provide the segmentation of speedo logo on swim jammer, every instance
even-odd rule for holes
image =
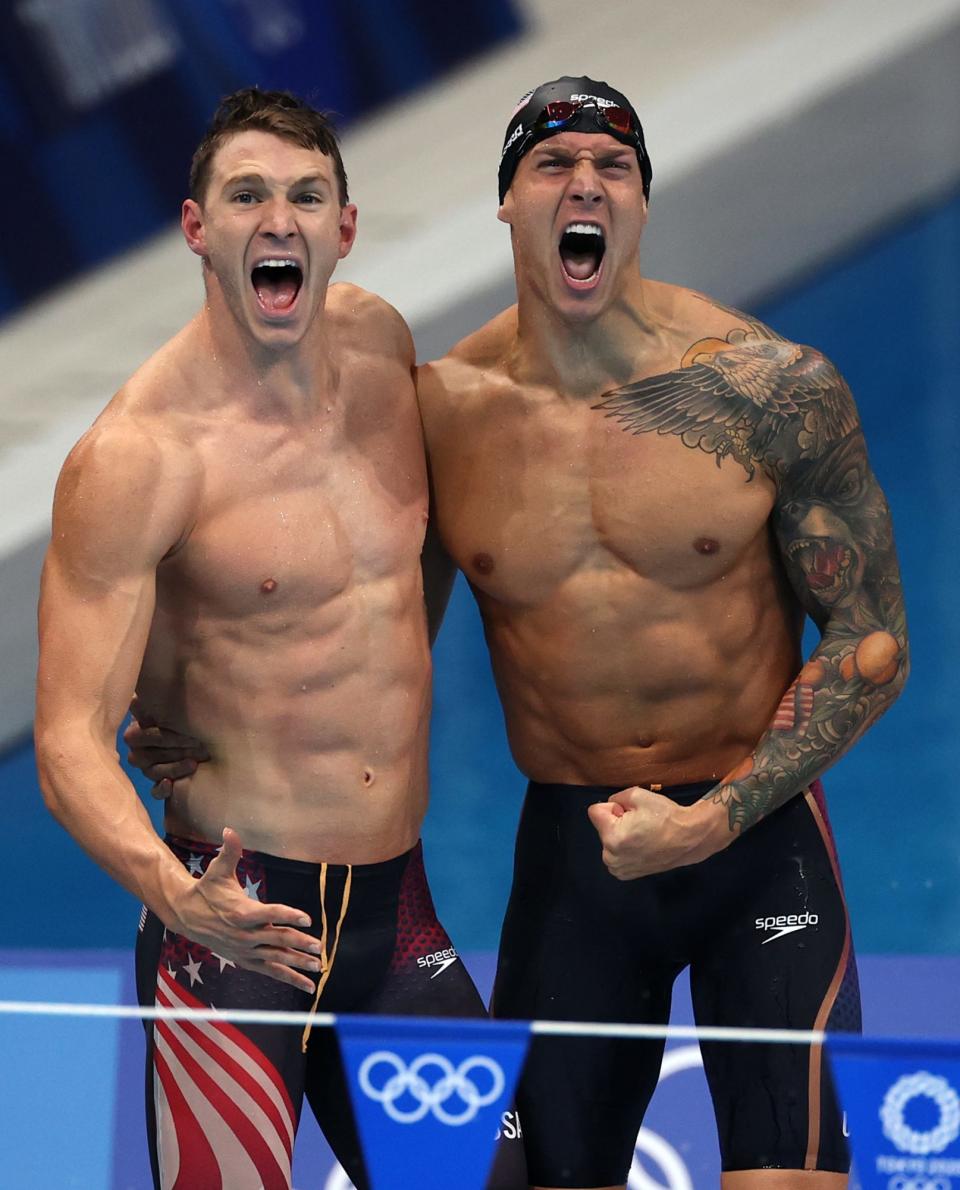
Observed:
[[[427,969],[435,968],[430,978],[435,978],[457,960],[458,956],[454,947],[423,956],[417,958],[417,966]]]
[[[819,922],[819,914],[808,912],[798,914],[758,917],[755,921],[755,929],[762,932],[776,931],[763,940],[763,946],[788,934],[802,930],[810,926],[816,926]]]

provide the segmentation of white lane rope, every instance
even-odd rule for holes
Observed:
[[[302,1026],[312,1022],[319,1027],[335,1025],[335,1014],[266,1010],[220,1009],[214,1008],[198,1009],[190,1008],[144,1007],[136,1005],[112,1005],[0,1000],[0,1016],[9,1015],[45,1016],[110,1019],[217,1021],[227,1023],[235,1023]]]
[[[232,1009],[201,1009],[0,1000],[0,1017],[14,1015],[111,1019],[217,1021],[227,1023],[259,1024],[302,1027],[311,1022],[318,1027],[336,1025],[336,1014]],[[712,1026],[683,1026],[536,1020],[530,1023],[531,1033],[537,1035],[615,1037],[626,1039],[652,1039],[811,1045],[824,1043],[826,1031]],[[425,1018],[411,1017],[404,1020],[415,1023]],[[475,1026],[477,1020],[464,1022]]]

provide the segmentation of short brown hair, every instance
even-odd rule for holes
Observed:
[[[201,204],[209,181],[212,158],[229,136],[250,129],[265,131],[309,149],[317,149],[334,161],[341,207],[348,202],[347,179],[334,126],[329,117],[313,108],[289,92],[264,90],[254,86],[234,92],[222,99],[203,138],[194,153],[190,171],[190,197]]]

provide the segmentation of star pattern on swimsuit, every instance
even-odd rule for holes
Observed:
[[[185,965],[185,969],[190,979],[190,986],[193,987],[195,983],[203,984],[203,980],[200,974],[200,969],[201,965],[199,960],[191,956]]]
[[[262,881],[252,882],[249,876],[245,877],[244,891],[245,895],[251,899],[259,900],[259,889]]]

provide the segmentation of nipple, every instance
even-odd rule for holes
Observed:
[[[702,555],[712,555],[717,553],[720,548],[719,542],[713,538],[705,537],[700,537],[694,543],[694,549]]]
[[[276,590],[278,584],[276,580],[272,578],[268,578],[263,581],[260,587],[261,592],[265,594],[269,594]]]
[[[485,575],[490,574],[494,569],[494,561],[488,553],[482,552],[476,554],[473,559],[473,565],[478,572]]]

